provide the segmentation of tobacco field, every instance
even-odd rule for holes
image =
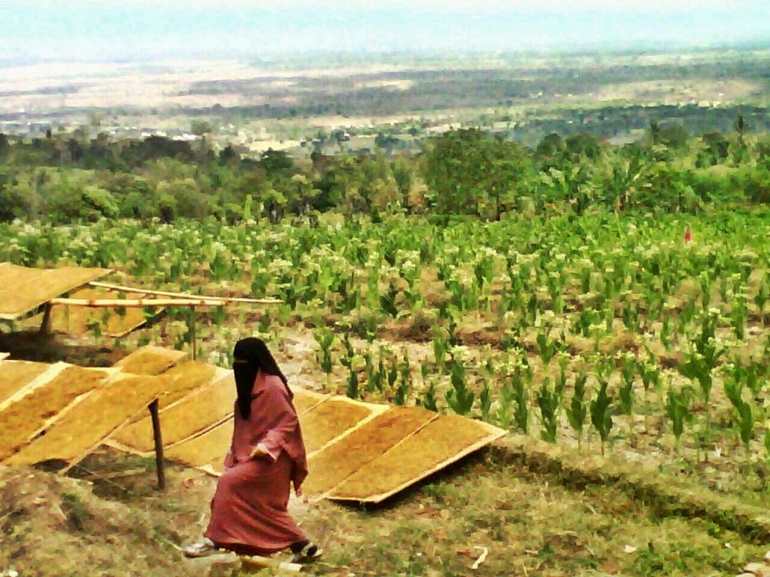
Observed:
[[[197,311],[197,344],[201,357],[228,368],[233,343],[244,335],[257,333],[279,346],[287,335],[304,335],[312,345],[311,372],[316,387],[369,401],[424,407],[474,417],[521,434],[576,447],[585,454],[655,465],[662,471],[688,476],[711,489],[767,504],[767,478],[770,473],[770,420],[768,352],[770,212],[716,210],[694,216],[597,213],[530,218],[512,217],[496,222],[394,215],[376,224],[367,218],[326,215],[316,222],[298,219],[277,224],[249,219],[234,226],[211,220],[172,223],[103,220],[93,224],[63,226],[14,222],[0,225],[0,260],[31,266],[74,265],[114,268],[117,281],[144,287],[206,294],[281,298],[282,304],[258,308],[214,309]],[[187,349],[191,346],[191,311],[173,310],[130,338]],[[92,338],[102,338],[95,323]]]

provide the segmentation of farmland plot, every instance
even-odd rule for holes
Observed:
[[[553,443],[579,447],[583,454],[637,462],[691,477],[713,489],[765,504],[770,440],[766,357],[770,344],[767,327],[769,228],[766,213],[717,212],[699,217],[590,215],[527,220],[514,218],[494,223],[460,220],[438,225],[416,217],[395,216],[380,224],[358,219],[272,225],[262,221],[230,226],[214,221],[164,224],[126,221],[64,227],[11,224],[0,227],[0,258],[19,264],[64,263],[116,269],[135,285],[210,294],[281,298],[284,304],[264,309],[215,310],[197,321],[199,352],[210,361],[229,367],[231,346],[242,336],[258,333],[273,341],[284,361],[297,361],[296,375],[329,392],[343,392],[355,399],[423,407],[470,416]],[[137,334],[138,344],[151,342],[188,350],[192,341],[188,311],[170,312],[167,321]]]

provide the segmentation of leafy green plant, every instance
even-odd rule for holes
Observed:
[[[390,365],[386,375],[388,384],[390,390],[394,390],[399,374],[399,369],[397,361],[395,357],[390,357]]]
[[[438,407],[437,398],[436,384],[433,380],[429,380],[428,385],[423,396],[419,401],[419,404],[426,409],[435,412],[439,411]]]
[[[387,314],[394,318],[398,316],[397,300],[398,292],[395,282],[391,280],[385,293],[380,296],[379,300],[381,309]]]
[[[489,382],[489,378],[484,378],[482,388],[480,392],[479,399],[482,418],[485,422],[490,422],[490,412],[492,403],[492,399]]]
[[[678,390],[670,384],[667,395],[667,402],[665,406],[666,413],[671,422],[672,430],[675,437],[675,450],[677,455],[681,455],[681,437],[684,432],[684,425],[691,420],[690,405],[692,395],[690,387],[684,387]]]
[[[450,380],[452,387],[446,394],[446,399],[451,409],[460,415],[464,416],[470,414],[474,403],[475,395],[467,386],[466,379],[465,367],[462,361],[455,359],[451,361],[450,372]]]
[[[757,293],[754,298],[754,302],[757,308],[762,327],[765,327],[765,316],[764,312],[767,303],[770,298],[770,289],[768,286],[768,278],[765,274],[762,279]]]
[[[749,461],[750,453],[750,445],[754,435],[755,417],[754,411],[751,402],[743,401],[737,411],[737,421],[740,437],[743,444],[747,461]]]
[[[546,325],[538,333],[536,340],[538,353],[544,366],[547,367],[556,354],[560,349],[558,341],[552,340],[549,336],[550,328]]]
[[[386,372],[383,355],[383,350],[381,349],[379,354],[377,367],[372,367],[368,377],[367,386],[367,391],[372,392],[376,391],[383,392],[383,386],[386,376]]]
[[[546,377],[542,382],[536,398],[537,403],[540,410],[541,424],[542,422],[541,438],[546,441],[551,443],[555,443],[557,434],[559,411],[561,401],[561,397],[554,389],[551,384],[550,379]]]
[[[588,407],[585,399],[587,380],[587,375],[581,372],[575,379],[573,394],[566,410],[567,417],[571,427],[575,430],[578,438],[578,446],[582,447],[582,441],[584,426],[588,413]]]
[[[353,399],[357,399],[360,397],[359,384],[358,373],[352,365],[349,368],[349,374],[347,384],[346,393],[349,398]]]
[[[336,340],[336,335],[327,329],[314,332],[314,338],[320,347],[319,358],[319,363],[323,372],[327,375],[327,386],[330,384],[333,367],[332,348]]]
[[[443,336],[441,328],[434,330],[432,344],[435,363],[438,370],[443,371],[445,366],[447,354],[449,349],[447,340]]]
[[[512,375],[513,393],[513,399],[515,403],[515,407],[514,416],[517,428],[524,434],[528,434],[529,430],[529,408],[527,402],[527,390],[522,377],[522,372],[520,368],[517,368]]]
[[[622,360],[621,375],[621,384],[618,395],[619,397],[621,413],[629,417],[629,424],[633,443],[634,439],[634,431],[633,412],[635,401],[634,389],[636,369],[636,360],[630,355],[624,355]]]
[[[398,387],[396,389],[394,397],[394,401],[396,405],[403,406],[406,404],[412,386],[411,373],[411,369],[408,355],[404,351],[404,356],[399,373]]]
[[[599,383],[599,387],[596,397],[590,403],[590,409],[591,421],[594,427],[597,431],[601,440],[601,455],[605,456],[605,447],[610,435],[613,426],[613,422],[610,410],[612,402],[612,397],[608,393],[608,380],[604,374],[599,373],[597,376]]]
[[[658,389],[660,385],[660,370],[655,357],[653,353],[648,350],[648,360],[637,365],[640,376],[642,380],[644,393],[644,421],[645,431],[648,431],[648,418],[650,410],[649,399],[649,392],[650,388]]]
[[[745,330],[748,317],[748,312],[747,299],[745,294],[742,290],[735,294],[732,311],[730,317],[732,327],[736,338],[741,341],[745,339]]]
[[[514,390],[511,385],[510,380],[506,378],[503,382],[500,392],[500,396],[498,402],[498,406],[496,415],[497,423],[499,426],[505,429],[510,429],[514,422],[514,415],[513,411],[515,403]]]
[[[706,426],[704,447],[707,460],[711,437],[710,399],[713,382],[713,372],[717,366],[719,359],[727,350],[717,343],[716,332],[716,327],[718,316],[718,311],[710,311],[702,315],[701,320],[700,332],[693,340],[693,349],[686,354],[686,362],[678,365],[677,369],[679,373],[693,381],[698,383],[701,394],[701,398],[705,406],[706,420]]]

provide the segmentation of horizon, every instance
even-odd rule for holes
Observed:
[[[468,0],[452,0],[441,10],[437,0],[429,0],[414,8],[402,0],[388,3],[385,8],[363,0],[328,1],[322,9],[307,0],[292,0],[277,6],[260,1],[193,2],[136,0],[129,7],[122,3],[50,0],[37,2],[0,0],[0,61],[21,62],[50,61],[142,61],[156,59],[253,59],[310,55],[346,54],[373,57],[389,54],[450,54],[544,52],[617,52],[647,50],[663,52],[687,49],[770,44],[770,23],[763,0],[745,0],[736,4],[718,0],[707,0],[672,3],[661,0],[633,0],[629,2],[544,0],[535,8],[519,0],[502,0],[471,9]]]

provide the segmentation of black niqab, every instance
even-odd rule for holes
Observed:
[[[278,366],[274,358],[263,341],[255,337],[250,337],[237,342],[234,349],[234,362],[233,367],[237,391],[237,401],[241,417],[245,420],[249,418],[251,411],[252,391],[259,370],[271,375],[278,376],[282,381],[290,397],[294,397],[288,386],[287,380]]]

